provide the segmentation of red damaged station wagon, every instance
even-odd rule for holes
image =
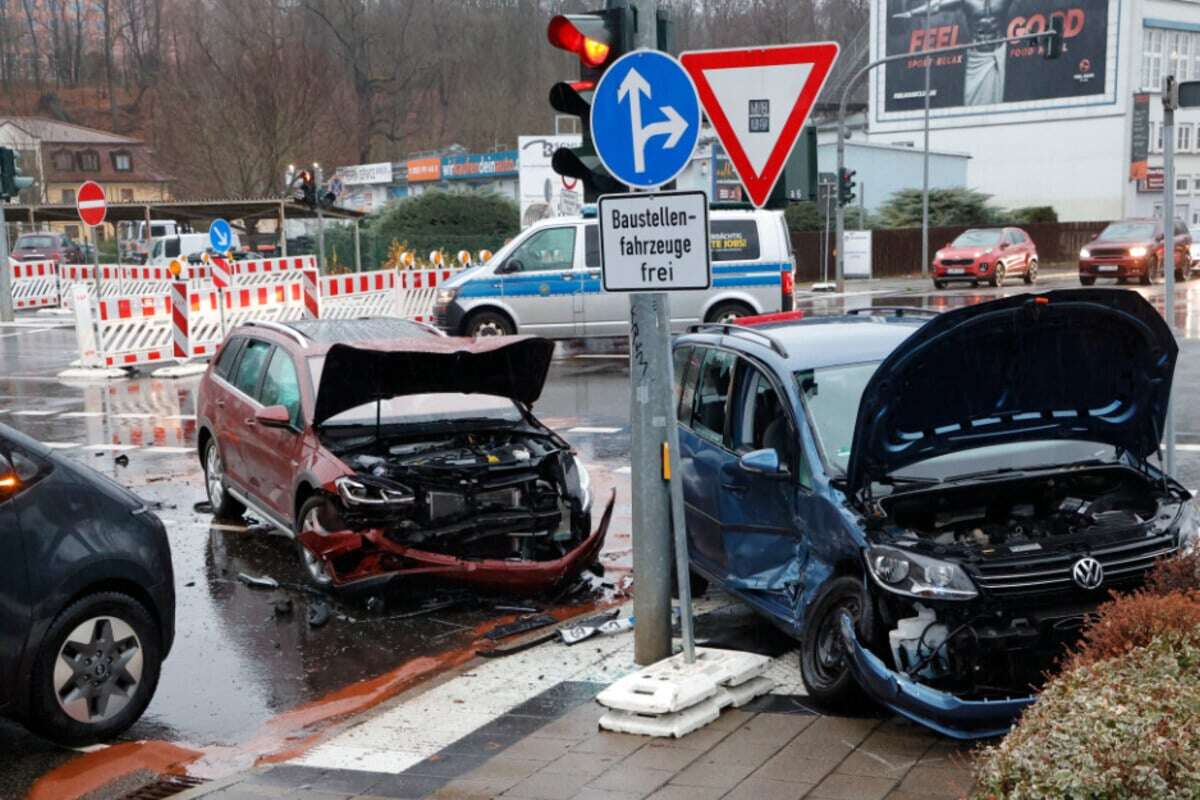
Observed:
[[[534,593],[560,586],[597,561],[612,512],[613,498],[593,531],[590,477],[567,443],[533,416],[531,407],[541,393],[551,362],[553,343],[531,336],[471,338],[446,337],[424,325],[395,318],[246,323],[233,330],[202,380],[198,394],[198,448],[214,515],[229,518],[248,512],[293,534],[310,580],[322,588],[376,588],[403,576],[431,573],[492,590]]]
[[[936,289],[944,289],[950,281],[968,281],[974,286],[983,281],[994,287],[1002,286],[1008,277],[1021,276],[1028,285],[1037,281],[1038,257],[1036,246],[1026,232],[1019,228],[970,228],[961,234],[952,242],[936,252],[933,262],[933,282]]]

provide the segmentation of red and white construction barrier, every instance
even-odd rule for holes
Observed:
[[[197,358],[208,358],[215,354],[227,331],[245,322],[253,320],[284,321],[299,319],[307,315],[302,276],[298,275],[293,279],[267,286],[235,288],[221,292],[214,289],[194,290],[186,283],[177,283],[172,286],[173,310],[173,330],[171,336],[173,357],[179,361]],[[177,299],[185,294],[187,302],[179,303]]]
[[[13,306],[16,310],[53,307],[59,305],[59,289],[58,266],[54,261],[10,261]]]
[[[307,269],[316,270],[318,266],[316,256],[296,256],[265,259],[252,259],[233,262],[232,286],[236,287],[259,286],[277,283],[283,280],[299,279],[302,271]]]

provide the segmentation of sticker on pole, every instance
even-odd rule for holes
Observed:
[[[838,45],[832,42],[685,52],[679,59],[694,82],[704,109],[752,202],[758,208],[765,204],[780,176],[838,55]]]
[[[598,157],[611,175],[622,183],[635,187],[654,188],[672,181],[690,161],[696,145],[700,128],[700,108],[695,86],[679,62],[669,55],[658,51],[638,50],[622,56],[607,69],[594,90],[590,122],[592,138]]]
[[[98,183],[89,180],[80,185],[76,193],[76,204],[79,217],[84,224],[90,227],[94,227],[103,223],[106,215],[106,197],[103,189]]]
[[[598,201],[603,289],[609,292],[656,292],[680,290],[705,290],[711,286],[711,274],[707,195],[701,191],[672,192],[601,196]]]

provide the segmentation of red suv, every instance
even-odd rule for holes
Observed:
[[[238,516],[246,510],[294,535],[309,578],[322,587],[374,587],[405,575],[431,573],[505,591],[543,591],[569,581],[597,560],[611,514],[612,499],[596,531],[592,530],[590,477],[567,443],[532,416],[531,405],[540,396],[555,345],[538,337],[451,338],[418,323],[395,319],[251,322],[234,329],[202,379],[197,396],[198,447],[212,509],[216,516]]]
[[[1142,285],[1149,285],[1162,275],[1165,251],[1162,219],[1131,219],[1111,223],[1079,252],[1079,281],[1084,286],[1094,285],[1096,278],[1115,278],[1118,283],[1125,283],[1127,279],[1137,278]],[[1176,221],[1174,228],[1174,244],[1176,251],[1175,279],[1184,280],[1190,273],[1190,247],[1192,240],[1186,224]]]
[[[993,287],[1002,286],[1007,276],[1022,275],[1026,284],[1032,284],[1037,280],[1038,254],[1032,239],[1020,228],[970,228],[936,253],[933,262],[934,284],[937,289],[942,289],[951,281],[968,281],[975,285],[984,279]]]

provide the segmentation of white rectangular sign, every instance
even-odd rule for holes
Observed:
[[[598,205],[603,289],[610,292],[652,292],[682,290],[705,290],[711,287],[711,271],[707,195],[702,190],[601,196]]]
[[[391,161],[371,164],[363,164],[340,167],[336,172],[345,185],[390,184],[393,179],[393,174]]]
[[[844,234],[845,249],[844,262],[844,277],[861,278],[872,278],[872,234],[871,230],[857,231],[846,230]]]

